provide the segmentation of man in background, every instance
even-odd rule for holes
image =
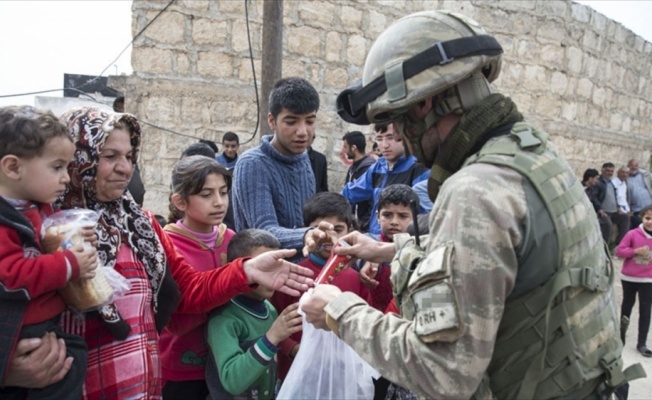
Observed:
[[[311,144],[307,150],[311,166],[315,177],[316,193],[328,191],[327,166],[327,162],[326,158],[324,154],[317,151],[312,148],[312,144],[314,143],[315,136],[313,136]]]
[[[230,170],[234,168],[238,158],[239,143],[239,139],[238,135],[233,132],[229,131],[224,134],[222,140],[223,152],[215,158],[217,161],[226,168]]]
[[[354,161],[347,172],[345,185],[350,183],[361,177],[376,161],[374,158],[366,154],[366,139],[363,133],[359,131],[349,131],[343,137],[343,149],[345,154],[348,159]],[[372,201],[363,201],[352,205],[353,212],[358,221],[360,230],[367,231],[369,227],[369,222],[372,206]]]
[[[636,227],[640,225],[642,221],[639,215],[641,209],[652,203],[652,176],[648,171],[639,167],[639,161],[632,159],[628,161],[629,175],[628,182],[630,186],[631,194],[631,202],[630,204],[632,213],[631,222],[631,227]]]

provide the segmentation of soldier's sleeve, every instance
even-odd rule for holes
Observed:
[[[450,271],[450,286],[460,329],[451,337],[450,330],[438,338],[436,329],[431,326],[419,326],[418,318],[411,321],[392,315],[385,315],[368,306],[352,293],[344,293],[326,306],[326,311],[338,326],[338,335],[386,378],[423,396],[430,398],[469,398],[476,390],[490,361],[506,298],[514,287],[517,265],[516,249],[521,243],[526,206],[521,175],[510,169],[483,164],[474,164],[453,175],[441,189],[430,223],[430,234],[427,252],[432,254],[446,247],[451,257],[442,258],[443,269]],[[426,286],[433,298],[439,294],[432,287]]]

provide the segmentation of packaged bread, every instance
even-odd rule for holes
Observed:
[[[83,240],[83,227],[95,226],[100,216],[92,210],[80,209],[71,209],[57,212],[43,221],[42,232],[42,248],[45,253],[51,253],[71,248],[80,245],[89,246],[91,245]],[[68,306],[77,311],[81,312],[96,309],[110,302],[115,292],[114,288],[110,280],[110,272],[119,275],[121,279],[125,279],[112,269],[98,265],[94,278],[70,281],[65,288],[58,291]]]

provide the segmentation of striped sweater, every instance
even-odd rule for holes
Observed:
[[[272,135],[262,137],[260,146],[249,150],[240,156],[235,168],[232,192],[234,214],[237,231],[249,228],[265,229],[271,233],[280,241],[282,248],[292,248],[301,249],[303,245],[303,237],[307,228],[303,228],[302,208],[304,204],[315,192],[315,179],[312,171],[307,152],[292,156],[283,155],[270,145]]]
[[[207,341],[211,350],[206,368],[206,379],[211,399],[230,399],[236,396],[251,399],[273,399],[276,380],[276,364],[274,359],[277,349],[266,337],[267,332],[277,317],[277,312],[268,300],[259,300],[239,294],[227,304],[213,311],[209,319],[207,331]]]

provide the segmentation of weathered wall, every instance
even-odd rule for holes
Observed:
[[[513,97],[528,119],[548,131],[579,174],[587,167],[597,167],[604,161],[623,163],[634,156],[646,164],[650,156],[652,125],[652,45],[617,23],[585,6],[568,1],[462,1],[372,0],[361,2],[311,0],[291,1],[284,2],[283,76],[299,75],[311,81],[320,93],[322,106],[319,116],[315,148],[327,154],[331,190],[339,190],[346,167],[340,162],[341,135],[352,128],[367,131],[341,121],[334,111],[334,101],[339,91],[360,77],[365,55],[378,34],[394,20],[410,13],[427,9],[451,9],[471,16],[498,38],[505,50],[502,76],[494,83],[497,90]],[[226,130],[234,130],[244,140],[250,137],[256,125],[256,109],[243,1],[189,1],[176,1],[135,41],[132,53],[133,75],[116,83],[126,94],[126,108],[147,122],[190,136],[219,141]],[[143,173],[147,188],[146,207],[165,214],[171,169],[183,148],[196,140],[144,125]],[[249,2],[249,12],[255,68],[260,72],[262,0]],[[133,7],[133,33],[140,31],[168,2],[135,0]],[[257,143],[258,135],[248,146]]]

